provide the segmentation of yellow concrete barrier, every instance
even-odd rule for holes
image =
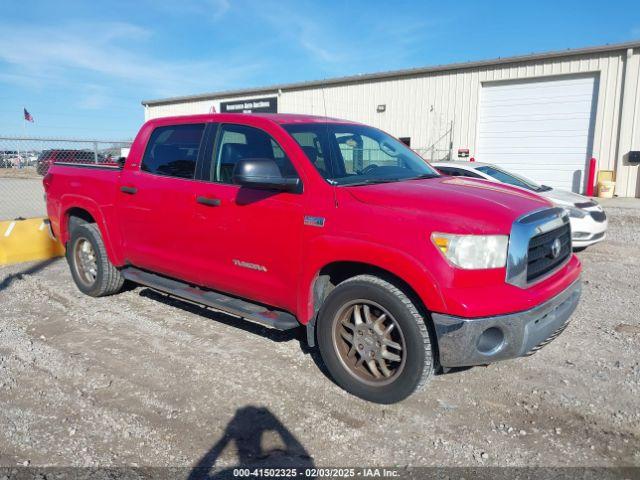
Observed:
[[[3,221],[0,222],[0,265],[5,265],[9,264],[29,261],[46,259],[64,255],[65,250],[61,243],[53,238],[49,231],[48,220],[44,218],[34,218],[25,220]]]

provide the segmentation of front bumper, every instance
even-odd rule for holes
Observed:
[[[572,245],[573,249],[579,249],[588,247],[601,242],[606,239],[606,232],[599,232],[601,233],[589,234],[587,235],[589,236],[578,238],[573,237],[572,241]]]
[[[570,217],[571,228],[572,232],[572,244],[574,248],[583,248],[600,242],[605,239],[608,222],[606,218],[602,221],[596,221],[589,215],[585,216],[587,217],[581,218]]]
[[[578,303],[581,293],[581,282],[579,278],[562,292],[549,300],[527,311],[504,315],[479,318],[466,318],[434,313],[432,317],[435,326],[441,367],[445,368],[488,364],[500,360],[530,355],[558,336],[565,328]]]

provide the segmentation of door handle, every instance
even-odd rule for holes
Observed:
[[[129,194],[132,194],[130,195],[137,193],[137,189],[136,187],[126,186],[121,186],[120,188],[121,192]]]
[[[221,205],[221,200],[219,199],[206,197],[204,196],[197,196],[196,201],[201,204],[208,206],[212,206],[216,207]]]

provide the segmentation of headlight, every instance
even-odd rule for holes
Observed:
[[[565,207],[565,212],[566,210],[570,217],[575,218],[582,218],[587,217],[588,213],[578,208],[572,207]]]
[[[459,235],[440,233],[435,232],[431,236],[432,241],[436,246],[449,261],[460,268],[467,269],[487,269],[504,267],[506,263],[508,244],[508,236],[504,235]]]

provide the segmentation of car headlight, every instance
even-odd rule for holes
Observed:
[[[569,214],[570,217],[575,218],[582,218],[587,217],[588,213],[581,209],[573,207],[564,207],[565,211]]]
[[[459,235],[434,232],[431,236],[432,241],[444,256],[448,260],[459,268],[468,269],[483,269],[500,268],[505,266],[506,262],[508,246],[508,235]]]

